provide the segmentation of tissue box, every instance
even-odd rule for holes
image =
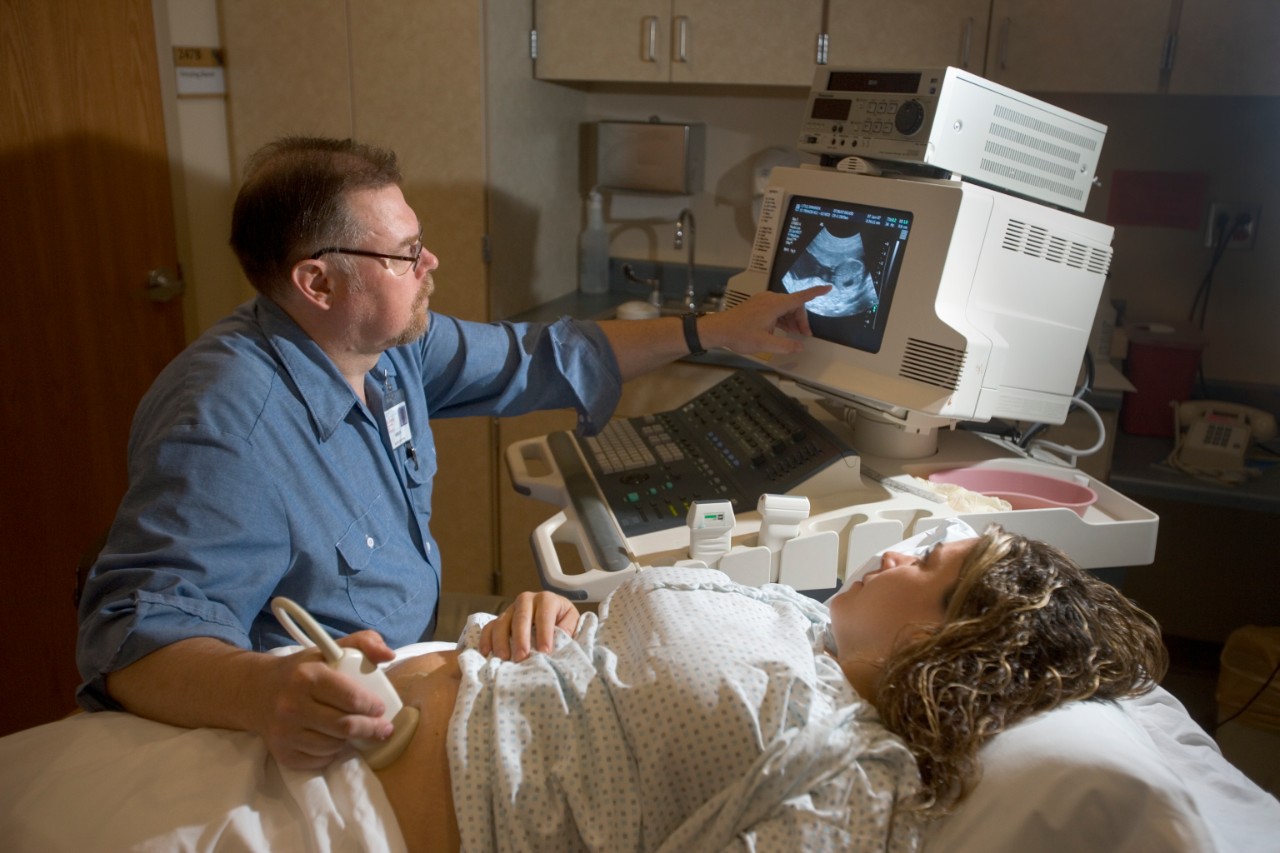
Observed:
[[[681,195],[691,195],[702,190],[705,137],[705,125],[661,122],[601,121],[593,124],[595,149],[595,187],[614,190]]]

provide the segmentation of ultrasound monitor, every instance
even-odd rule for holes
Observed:
[[[912,213],[843,201],[796,195],[789,200],[767,288],[780,292],[793,292],[824,284],[832,285],[832,291],[807,303],[811,327],[821,338],[871,353],[879,352],[884,336],[884,320],[890,309],[903,253],[911,230]]]
[[[767,189],[748,267],[729,281],[727,304],[735,304],[762,290],[789,292],[829,283],[833,291],[807,304],[812,334],[801,353],[768,356],[766,366],[855,412],[856,443],[863,452],[896,457],[928,456],[936,446],[936,430],[963,421],[985,421],[996,417],[1061,424],[1069,410],[1111,255],[1112,227],[1035,202],[959,180],[873,176],[812,167],[774,169]]]

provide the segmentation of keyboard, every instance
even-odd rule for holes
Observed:
[[[598,436],[572,439],[587,461],[591,478],[576,476],[568,491],[575,502],[606,506],[628,537],[685,525],[688,509],[694,500],[728,499],[736,512],[755,510],[760,494],[788,492],[834,462],[854,452],[799,404],[757,371],[739,370],[679,408],[667,412],[611,421]],[[552,454],[562,472],[581,468],[569,442],[561,440],[552,445]],[[584,493],[594,487],[596,494]]]

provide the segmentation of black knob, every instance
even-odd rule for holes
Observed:
[[[917,132],[924,124],[925,114],[924,107],[917,101],[911,100],[903,103],[899,108],[896,114],[894,123],[896,131],[905,136],[909,136]]]

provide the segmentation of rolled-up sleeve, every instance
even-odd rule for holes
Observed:
[[[134,460],[135,470],[146,472],[134,480],[120,508],[107,544],[85,586],[76,659],[84,681],[76,697],[82,706],[91,710],[118,708],[105,689],[106,676],[169,644],[197,636],[214,638],[242,648],[251,648],[250,625],[290,562],[286,521],[277,490],[242,440],[199,428],[183,428],[170,438],[140,452]]]

